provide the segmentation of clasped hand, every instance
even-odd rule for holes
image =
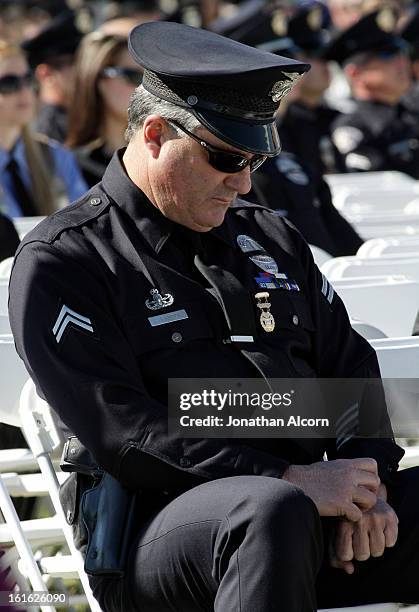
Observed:
[[[369,458],[358,459],[343,459],[316,463],[304,466],[292,465],[284,473],[283,478],[298,486],[314,501],[321,516],[331,516],[340,517],[329,550],[330,563],[333,567],[340,568],[350,574],[354,571],[353,560],[363,561],[371,556],[378,557],[384,553],[385,548],[395,546],[398,534],[398,517],[386,500],[386,489],[379,479],[376,460]]]
[[[386,547],[393,547],[396,543],[398,535],[398,518],[395,512],[383,498],[378,497],[375,506],[362,514],[361,519],[355,523],[345,519],[340,519],[336,526],[334,537],[330,540],[329,551],[329,557],[332,567],[343,569],[346,573],[351,574],[355,571],[353,560],[364,561],[372,557],[379,557],[383,554]],[[386,487],[382,486],[384,492]]]

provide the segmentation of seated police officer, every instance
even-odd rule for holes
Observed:
[[[409,174],[415,178],[419,178],[419,127],[417,111],[413,112],[403,101],[403,97],[411,86],[411,78],[405,42],[394,33],[395,18],[391,8],[387,7],[367,15],[337,38],[327,52],[329,58],[334,59],[342,65],[351,86],[353,101],[353,110],[335,120],[332,129],[332,139],[344,159],[346,171],[372,171],[397,170]]]
[[[145,69],[143,84],[135,91],[129,111],[128,147],[115,154],[101,182],[74,205],[48,218],[27,236],[16,257],[10,288],[10,317],[18,349],[40,393],[93,456],[98,465],[131,491],[141,491],[123,577],[95,576],[91,584],[103,610],[155,612],[184,611],[311,612],[319,607],[388,600],[419,601],[417,581],[419,488],[415,469],[396,473],[402,450],[395,444],[384,402],[372,406],[365,396],[355,414],[376,413],[375,426],[366,439],[355,436],[354,423],[336,440],[182,438],[167,432],[167,378],[379,377],[376,356],[370,345],[352,330],[342,302],[318,271],[305,241],[293,227],[266,208],[242,202],[235,197],[250,190],[250,172],[280,149],[274,118],[281,99],[308,65],[260,51],[208,32],[173,23],[157,22],[136,26],[130,37],[131,53]],[[257,307],[261,276],[270,279],[268,326]],[[76,504],[67,514],[82,547],[82,527]],[[100,527],[117,502],[113,500],[95,513]],[[107,534],[112,538],[121,524]]]

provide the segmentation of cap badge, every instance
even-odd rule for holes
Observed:
[[[275,320],[270,310],[271,304],[268,300],[269,296],[269,292],[260,292],[255,294],[255,297],[257,301],[257,307],[261,310],[260,317],[260,322],[263,329],[267,332],[273,332],[275,328]]]
[[[387,7],[378,12],[376,19],[376,22],[379,28],[385,32],[392,32],[396,25],[396,18],[394,13],[392,9]]]
[[[151,299],[147,299],[145,302],[147,308],[151,310],[156,310],[160,309],[165,308],[173,304],[174,300],[173,296],[168,293],[163,296],[159,293],[158,289],[155,288],[150,291]]]
[[[273,85],[272,89],[269,94],[274,102],[279,102],[282,98],[288,94],[294,85],[297,80],[302,76],[300,73],[292,72],[294,73],[289,73],[283,72],[284,76],[289,80],[285,81],[278,81]]]
[[[314,31],[318,31],[321,29],[322,21],[322,9],[319,7],[315,7],[310,11],[308,12],[307,19],[307,23],[310,29]]]
[[[272,16],[271,23],[271,28],[274,34],[275,34],[279,37],[285,36],[287,32],[287,21],[286,16],[283,10],[279,9],[274,12]]]

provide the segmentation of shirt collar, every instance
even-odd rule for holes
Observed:
[[[20,137],[11,151],[9,151],[1,147],[0,148],[0,170],[4,170],[9,162],[11,158],[15,159],[19,166],[26,167],[25,152],[23,141]]]
[[[165,217],[150,201],[147,197],[130,179],[123,166],[122,159],[125,149],[119,149],[113,156],[105,171],[102,181],[102,185],[107,193],[134,221],[139,231],[156,253],[160,251],[175,229],[179,225]],[[202,235],[205,241],[204,236],[211,235],[222,241],[231,247],[235,245],[225,220],[222,225]]]

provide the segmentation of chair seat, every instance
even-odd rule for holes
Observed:
[[[28,520],[20,523],[24,533],[31,545],[36,546],[63,543],[65,540],[59,517],[53,515],[52,517]],[[0,545],[5,548],[14,544],[8,524],[0,524]]]

